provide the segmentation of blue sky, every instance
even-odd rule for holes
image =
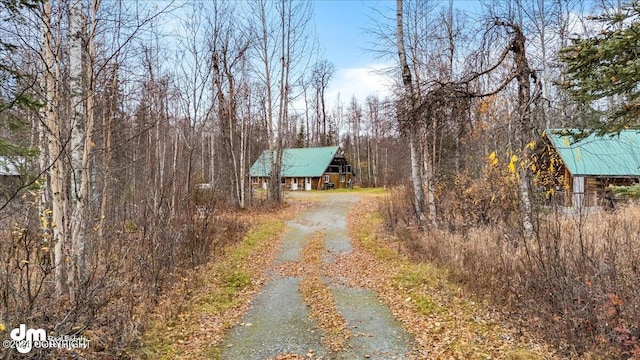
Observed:
[[[394,25],[396,5],[396,0],[314,0],[314,16],[316,32],[320,49],[319,59],[326,59],[334,64],[336,71],[327,89],[327,99],[330,105],[334,103],[339,92],[343,103],[347,104],[353,95],[362,101],[370,94],[378,94],[381,98],[391,94],[390,89],[395,80],[381,74],[381,70],[387,69],[395,65],[395,51],[390,48],[392,57],[380,58],[369,50],[376,40],[369,32],[374,26],[372,21],[387,21]],[[480,0],[454,0],[454,7],[468,12],[480,9]],[[439,0],[443,5],[447,5],[449,0]]]
[[[370,17],[377,17],[372,7],[382,10],[388,8],[391,12],[395,6],[395,1],[351,0],[314,0],[316,29],[321,51],[325,50],[324,57],[331,61],[338,68],[363,66],[373,62],[373,56],[364,50],[372,40],[370,35],[365,32],[370,26]]]
[[[387,13],[392,18],[394,14],[395,1],[391,0],[314,0],[314,13],[316,32],[318,38],[320,54],[319,59],[326,59],[334,64],[336,71],[327,89],[327,99],[330,104],[334,103],[339,92],[342,103],[347,104],[354,94],[359,100],[364,100],[368,94],[377,94],[383,97],[389,94],[390,79],[376,72],[391,65],[390,60],[375,59],[375,55],[366,50],[374,40],[367,30],[371,28],[371,19],[379,16],[373,8]]]

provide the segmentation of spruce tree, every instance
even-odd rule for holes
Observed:
[[[627,128],[637,128],[639,124],[640,104],[640,6],[636,0],[623,6],[614,14],[593,18],[603,24],[603,30],[595,36],[573,40],[573,44],[560,50],[560,58],[567,66],[565,73],[565,82],[560,84],[577,103],[591,107],[598,101],[608,101],[599,123],[590,124],[587,132],[594,132],[598,134],[615,133]]]

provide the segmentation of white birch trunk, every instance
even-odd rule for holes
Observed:
[[[417,118],[416,113],[417,108],[411,73],[407,60],[404,43],[403,22],[403,4],[402,0],[397,0],[397,11],[396,15],[397,23],[396,33],[397,37],[397,48],[402,75],[402,79],[405,90],[405,97],[409,106],[408,112],[410,149],[411,156],[412,181],[414,197],[414,203],[416,214],[421,227],[425,220],[424,209],[424,184],[427,184],[426,188],[429,188],[428,183],[424,181],[421,167],[424,167],[419,160],[429,152],[424,150],[421,157],[420,150],[424,147],[420,145],[419,135],[421,136],[423,127]],[[428,163],[430,159],[426,158],[423,160]]]
[[[46,134],[47,150],[47,158],[46,163],[50,166],[49,177],[49,186],[51,201],[51,221],[50,225],[52,235],[51,242],[54,247],[53,257],[55,293],[56,297],[62,296],[64,291],[64,277],[65,273],[64,252],[67,226],[66,222],[67,198],[65,182],[66,177],[62,155],[63,149],[61,141],[62,137],[58,110],[60,102],[57,84],[60,74],[58,62],[54,59],[54,50],[55,46],[51,29],[51,21],[52,11],[50,2],[45,2],[43,18],[45,32],[44,43],[44,57],[46,68],[46,98],[45,123],[48,130]]]
[[[70,15],[70,30],[71,38],[70,53],[71,97],[73,113],[71,130],[72,185],[72,196],[73,210],[71,216],[71,271],[68,278],[70,285],[70,293],[72,301],[75,300],[76,292],[86,279],[85,249],[86,245],[86,227],[89,220],[88,209],[88,203],[90,187],[90,171],[89,167],[91,152],[93,146],[92,137],[94,125],[94,87],[95,77],[93,71],[93,66],[95,59],[95,45],[94,40],[96,28],[96,18],[99,0],[92,0],[90,11],[91,16],[89,25],[87,63],[83,62],[82,50],[86,24],[81,1],[76,1],[71,4]],[[87,86],[83,86],[83,69],[85,72]]]
[[[70,177],[71,190],[70,199],[71,215],[70,219],[71,245],[70,254],[71,260],[67,280],[72,303],[75,299],[75,291],[78,287],[78,269],[81,265],[79,257],[79,242],[83,242],[83,224],[81,219],[84,208],[82,204],[81,189],[81,184],[83,176],[84,130],[85,123],[84,118],[85,110],[83,106],[83,88],[82,84],[83,74],[82,51],[83,47],[84,17],[81,0],[75,0],[70,3],[69,20],[69,33],[70,37],[69,48],[70,97],[71,103],[70,132],[71,130],[70,149],[71,166]]]
[[[434,166],[430,159],[429,153],[429,149],[427,146],[423,146],[423,151],[424,149],[422,169],[423,173],[423,187],[426,193],[426,208],[427,206],[429,211],[428,218],[430,225],[436,225],[436,215],[435,197],[433,183],[432,179],[433,177],[433,170]],[[433,141],[435,142],[435,131]],[[426,140],[422,142],[426,144]],[[426,138],[426,133],[424,135]],[[432,157],[435,159],[435,156]]]
[[[410,155],[411,165],[411,179],[413,187],[414,201],[414,209],[421,225],[425,222],[424,207],[424,190],[422,178],[420,159],[420,155],[418,147],[418,142],[414,134],[409,134]]]

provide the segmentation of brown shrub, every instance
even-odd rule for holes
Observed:
[[[473,222],[462,227],[430,229],[424,234],[399,226],[400,220],[390,220],[388,204],[382,203],[381,210],[389,228],[393,228],[396,235],[406,240],[408,250],[415,256],[448,268],[452,277],[473,293],[488,297],[520,326],[538,331],[567,355],[588,354],[640,358],[640,267],[640,206],[632,205],[621,208],[614,212],[597,211],[589,214],[583,212],[563,213],[561,208],[539,214],[539,231],[534,238],[525,241],[508,220],[487,221],[464,212]]]
[[[66,358],[73,356],[84,358],[109,358],[125,356],[123,350],[138,341],[145,315],[169,290],[184,281],[186,288],[190,286],[185,274],[203,264],[222,252],[225,247],[242,239],[248,227],[245,217],[239,216],[236,212],[210,208],[201,213],[195,210],[171,212],[166,208],[159,207],[155,209],[143,204],[130,212],[126,220],[116,223],[103,231],[105,238],[99,239],[96,230],[87,234],[87,281],[80,287],[75,303],[71,303],[68,297],[55,297],[53,286],[52,246],[49,242],[49,233],[41,228],[42,211],[36,201],[26,201],[21,209],[0,219],[0,322],[6,330],[0,329],[0,338],[8,339],[10,330],[25,322],[30,327],[45,329],[49,335],[85,335],[90,341],[89,350],[80,350],[74,355],[69,350],[35,349],[26,355],[4,354],[8,358]]]

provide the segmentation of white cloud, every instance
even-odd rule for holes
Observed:
[[[365,67],[361,67],[337,69],[332,80],[329,83],[326,93],[326,100],[330,107],[336,102],[338,94],[340,94],[340,99],[346,105],[354,95],[361,102],[365,100],[368,95],[377,95],[381,98],[391,95],[394,81],[389,75],[384,72],[390,66],[381,64],[376,64]]]
[[[377,95],[381,99],[391,95],[394,82],[393,77],[386,72],[391,66],[378,63],[363,67],[343,68],[338,68],[330,81],[325,93],[326,108],[330,113],[335,107],[339,93],[340,99],[344,107],[345,111],[353,95],[363,106],[367,96],[372,95]],[[305,110],[304,98],[300,95],[292,104],[293,111],[297,113],[301,113]],[[308,94],[310,102],[311,100],[313,89]]]

